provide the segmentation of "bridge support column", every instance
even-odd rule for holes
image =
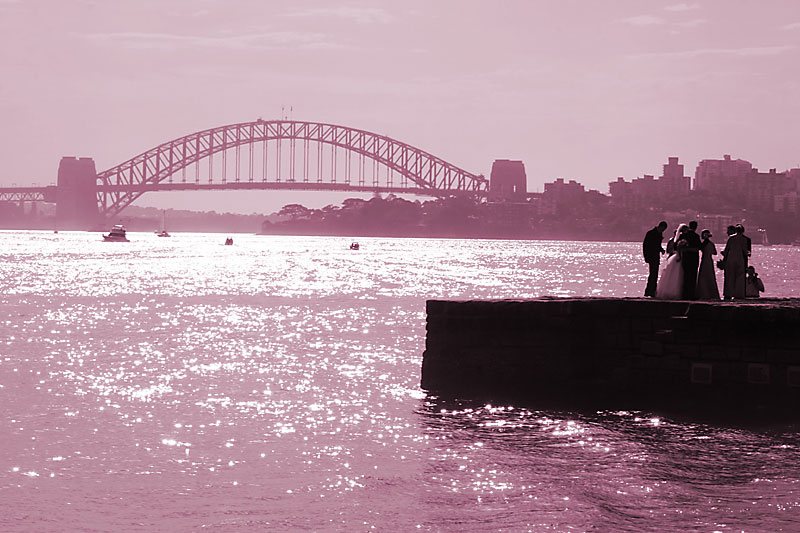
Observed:
[[[496,201],[525,202],[527,195],[527,179],[524,165],[522,161],[515,161],[502,159],[494,160],[491,172],[489,190],[489,201]]]
[[[92,158],[63,157],[60,162],[58,172],[56,206],[56,215],[59,226],[66,229],[92,229],[99,223],[99,215],[96,192],[96,171],[95,164]]]

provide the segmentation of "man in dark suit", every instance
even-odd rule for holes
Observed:
[[[742,234],[746,241],[746,249],[747,255],[745,259],[745,268],[747,268],[747,264],[751,255],[752,247],[752,242],[750,237],[744,234],[745,229],[742,224],[735,224],[735,232]]]
[[[681,263],[683,267],[684,275],[684,279],[682,295],[684,299],[691,300],[696,299],[696,287],[699,263],[699,253],[702,242],[700,237],[696,232],[698,225],[697,221],[691,221],[689,224],[689,231],[685,232],[682,238],[686,241],[686,245],[681,252]]]
[[[663,233],[667,227],[666,221],[661,221],[658,225],[647,232],[643,241],[643,254],[645,262],[649,265],[649,272],[645,294],[646,297],[654,297],[656,294],[658,274],[659,272],[660,256],[665,253],[661,244],[663,240]]]

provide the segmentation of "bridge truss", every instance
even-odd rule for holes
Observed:
[[[486,194],[489,181],[483,176],[470,173],[424,151],[389,137],[357,129],[329,124],[286,120],[260,120],[218,127],[194,133],[162,144],[97,175],[97,195],[100,212],[105,216],[114,216],[146,192],[159,190],[240,189],[286,189],[393,192],[438,196],[459,193]]]
[[[11,187],[7,188],[0,188],[0,202],[12,202],[16,203],[23,202],[30,202],[45,201],[45,188],[41,187]]]

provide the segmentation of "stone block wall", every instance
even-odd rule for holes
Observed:
[[[56,215],[59,227],[63,229],[92,229],[99,221],[99,216],[97,199],[96,172],[95,161],[90,158],[79,158],[68,156],[61,158],[58,170],[57,187],[55,196],[56,202]]]
[[[602,298],[542,299],[519,301],[427,301],[427,337],[422,369],[422,387],[435,394],[498,401],[524,401],[535,407],[611,409],[664,409],[683,412],[704,411],[738,412],[764,410],[792,414],[800,409],[800,300],[761,300],[730,302],[700,302]]]

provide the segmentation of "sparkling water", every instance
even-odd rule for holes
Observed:
[[[752,428],[721,427],[644,412],[555,412],[514,405],[488,405],[429,397],[419,386],[425,331],[425,299],[520,298],[543,296],[640,296],[648,273],[638,243],[364,238],[358,251],[348,249],[353,238],[234,235],[234,246],[224,246],[225,234],[177,234],[165,239],[146,233],[129,233],[130,243],[104,243],[98,233],[0,232],[0,531],[236,531],[301,530],[379,531],[796,530],[800,527],[800,438],[794,425]],[[800,247],[754,247],[753,260],[771,297],[800,297]]]

